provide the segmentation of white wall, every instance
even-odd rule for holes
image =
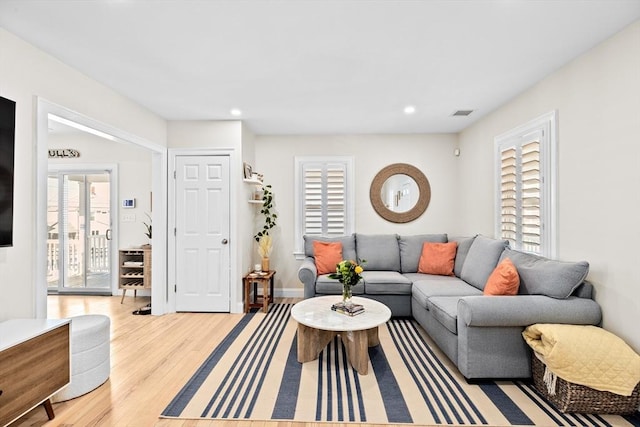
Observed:
[[[459,171],[461,206],[459,223],[464,233],[478,232],[493,236],[494,202],[493,137],[556,108],[559,114],[559,182],[558,257],[564,261],[587,260],[591,266],[588,278],[596,287],[596,299],[603,308],[604,327],[625,339],[636,351],[640,351],[640,330],[637,325],[640,308],[640,251],[636,248],[640,237],[638,221],[640,208],[640,115],[640,20],[562,68],[460,134],[461,161]]]
[[[457,142],[457,135],[363,135],[341,136],[257,136],[255,144],[256,169],[264,174],[265,184],[272,184],[275,197],[275,206],[278,216],[278,225],[273,233],[274,247],[271,257],[271,266],[277,270],[276,285],[282,295],[301,295],[302,286],[297,277],[298,262],[294,257],[294,157],[299,156],[325,156],[330,155],[353,156],[355,160],[355,230],[360,233],[373,234],[395,233],[402,234],[429,233],[442,233],[457,234],[460,225],[456,222],[458,193],[457,176],[457,158],[452,154]],[[393,163],[409,163],[423,171],[430,183],[432,195],[427,211],[415,221],[404,224],[390,223],[378,216],[372,208],[369,198],[369,187],[375,175],[384,167]]]
[[[262,187],[251,184],[244,183],[241,192],[241,203],[246,205],[242,211],[240,217],[243,225],[240,238],[242,239],[243,243],[241,258],[242,262],[241,268],[243,273],[251,271],[256,263],[260,263],[260,257],[257,251],[257,246],[253,238],[256,231],[255,225],[260,220],[261,214],[259,213],[261,204],[249,204],[247,201],[251,199],[255,190]],[[255,136],[247,126],[243,124],[242,131],[242,160],[252,166],[254,172],[261,172],[256,168],[255,155]]]
[[[14,224],[14,247],[0,250],[0,294],[4,295],[0,300],[0,320],[12,317],[35,317],[36,287],[46,288],[46,283],[36,283],[33,266],[35,262],[35,152],[36,96],[47,100],[160,145],[166,145],[166,122],[142,107],[37,49],[0,28],[0,95],[16,101],[16,130]]]

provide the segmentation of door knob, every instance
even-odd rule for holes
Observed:
[[[222,239],[221,243],[225,245],[228,244],[228,240],[226,239]]]

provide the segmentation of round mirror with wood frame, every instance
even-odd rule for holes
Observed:
[[[373,179],[370,189],[370,201],[376,213],[388,221],[396,223],[406,223],[414,220],[421,216],[427,208],[429,204],[431,196],[431,191],[429,182],[426,176],[418,169],[411,165],[403,163],[396,163],[383,168]],[[406,175],[411,178],[416,182],[419,192],[419,196],[415,205],[410,209],[404,212],[395,212],[387,207],[382,196],[382,190],[385,183],[388,179],[399,174]]]

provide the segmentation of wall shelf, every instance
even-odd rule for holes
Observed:
[[[243,179],[243,182],[247,184],[253,185],[257,186],[255,192],[257,192],[261,191],[261,188],[263,184],[263,182],[257,179]],[[252,199],[247,201],[251,204],[263,204],[263,201],[261,196],[260,199]],[[257,188],[260,187],[260,190]]]
[[[243,183],[244,182],[248,184],[261,185],[263,185],[263,182],[257,179],[243,179]]]

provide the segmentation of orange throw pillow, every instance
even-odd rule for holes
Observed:
[[[484,288],[483,293],[485,295],[516,295],[518,292],[520,282],[519,275],[515,266],[509,258],[505,258],[494,270],[489,277]]]
[[[331,242],[313,241],[313,250],[316,268],[318,275],[332,273],[336,272],[336,266],[342,259],[342,242]]]
[[[422,252],[419,262],[418,269],[418,273],[432,274],[437,275],[446,275],[450,276],[455,275],[453,271],[457,247],[457,242],[441,243],[424,242]]]

